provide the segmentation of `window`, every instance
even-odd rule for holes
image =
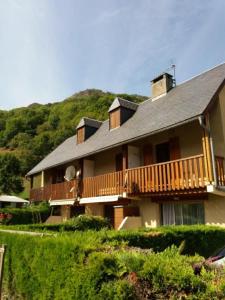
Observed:
[[[120,118],[121,111],[120,108],[115,110],[111,112],[110,113],[110,129],[113,129],[119,127],[121,125]]]
[[[80,127],[77,131],[77,144],[79,144],[83,142],[84,142],[85,138],[85,129],[83,126],[81,129]]]
[[[162,221],[163,225],[185,225],[200,224],[204,224],[204,205],[202,204],[162,204]]]

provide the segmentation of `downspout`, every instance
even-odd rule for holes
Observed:
[[[217,188],[217,175],[216,170],[215,157],[213,143],[213,138],[212,140],[210,129],[205,125],[204,120],[204,116],[200,115],[198,119],[199,121],[200,126],[205,130],[206,130],[209,136],[210,144],[211,156],[213,172],[214,182],[214,187]]]

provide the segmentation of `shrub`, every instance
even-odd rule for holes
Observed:
[[[80,231],[93,230],[97,231],[103,229],[109,229],[111,226],[108,220],[101,217],[94,216],[80,215],[80,216],[72,218],[65,222],[58,224],[36,224],[24,225],[9,227],[13,229],[35,231],[42,231],[42,230],[46,231],[67,232]]]
[[[225,299],[224,285],[225,287],[224,273],[212,271],[203,271],[200,277],[193,274],[192,264],[202,260],[199,256],[190,257],[179,255],[179,249],[174,246],[160,253],[144,253],[118,245],[116,249],[109,246],[107,242],[103,245],[99,233],[91,231],[70,234],[47,237],[38,237],[5,233],[0,232],[0,243],[7,244],[4,278],[3,279],[4,293],[8,295],[9,299],[64,299],[92,299],[96,300],[107,299],[198,299]]]
[[[130,231],[113,232],[105,235],[102,241],[106,240],[116,243],[126,242],[130,246],[138,247],[148,249],[152,249],[157,252],[163,251],[164,250],[172,245],[179,247],[182,242],[185,241],[182,252],[184,254],[194,255],[196,253],[205,257],[209,257],[215,251],[219,249],[225,245],[225,229],[219,227],[200,225],[195,225],[191,226],[179,226],[161,227],[154,229]]]
[[[108,228],[108,230],[111,226],[109,222],[106,218],[104,218],[97,216],[79,215],[81,216],[75,217],[69,220],[62,225],[63,230],[68,231],[82,230],[80,231],[88,230],[100,230],[104,228]]]
[[[46,220],[50,213],[50,210],[48,205],[44,203],[41,204],[36,206],[31,206],[23,208],[10,208],[12,207],[4,208],[0,209],[0,222],[3,224],[15,225],[16,224],[27,224],[38,223],[42,222]]]

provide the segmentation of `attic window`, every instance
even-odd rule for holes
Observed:
[[[88,118],[82,118],[77,127],[77,144],[79,144],[83,142],[95,133],[101,125],[103,123],[100,121]]]
[[[116,128],[120,126],[121,120],[120,122],[121,112],[119,108],[115,110],[110,113],[110,128],[112,129]]]
[[[79,144],[83,142],[84,142],[85,138],[85,128],[83,127],[78,129],[77,130],[77,143]]]
[[[109,127],[110,129],[114,129],[119,127],[131,117],[135,112],[138,106],[138,104],[132,102],[127,100],[121,99],[123,98],[116,97],[109,109]]]

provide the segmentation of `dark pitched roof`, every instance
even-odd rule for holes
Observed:
[[[98,128],[101,126],[102,122],[97,120],[85,117],[83,117],[80,121],[76,128],[77,128],[77,129],[82,127],[86,125],[91,127]]]
[[[119,107],[121,107],[128,108],[128,109],[136,111],[136,110],[138,106],[138,104],[121,98],[120,97],[116,97],[110,107],[108,111],[109,112],[113,111],[114,110]]]
[[[139,105],[135,114],[126,122],[120,127],[114,130],[109,131],[109,120],[104,121],[100,128],[87,140],[84,143],[76,144],[76,136],[70,137],[47,156],[26,175],[34,174],[54,166],[58,165],[116,146],[154,133],[192,120],[203,114],[217,91],[225,79],[225,63],[224,63],[179,85],[174,88],[164,96],[155,101],[147,100]]]

